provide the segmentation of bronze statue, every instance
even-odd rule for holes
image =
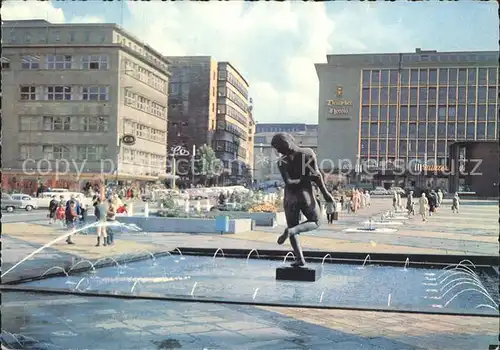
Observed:
[[[283,180],[285,184],[284,205],[287,227],[282,235],[278,237],[277,243],[281,245],[289,238],[295,255],[295,260],[292,264],[293,267],[300,267],[305,265],[303,253],[297,235],[303,232],[307,232],[318,228],[321,211],[313,192],[313,182],[317,185],[326,202],[334,202],[333,198],[326,188],[323,178],[318,166],[316,156],[313,150],[309,148],[300,148],[296,143],[292,135],[285,133],[276,133],[271,142],[271,146],[282,155],[278,162],[278,167]],[[306,221],[300,224],[300,217],[301,213],[306,217]]]

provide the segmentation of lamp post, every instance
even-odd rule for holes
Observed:
[[[192,184],[194,188],[195,172],[195,160],[196,150],[196,146],[194,143],[192,148],[191,163],[192,179]]]

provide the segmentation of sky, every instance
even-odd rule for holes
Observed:
[[[317,3],[293,1],[279,3],[234,1],[226,2],[151,2],[55,1],[40,1],[2,0],[2,19],[46,19],[54,23],[116,23],[165,55],[209,55],[220,61],[228,61],[240,71],[249,83],[254,107],[254,119],[258,122],[291,122],[318,123],[318,80],[313,63],[325,63],[327,54],[405,52],[412,52],[417,48],[442,51],[481,50],[498,51],[499,39],[498,4],[494,2],[463,1],[457,2],[345,2]]]

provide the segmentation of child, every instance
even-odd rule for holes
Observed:
[[[459,205],[460,200],[457,191],[453,197],[452,206],[451,208],[453,213],[459,213]]]
[[[117,209],[116,213],[119,214],[125,214],[129,213],[127,211],[127,205],[125,204],[121,206]]]
[[[62,204],[58,204],[58,206],[56,210],[56,220],[58,220],[60,222],[61,226],[64,226],[65,216],[65,209]]]

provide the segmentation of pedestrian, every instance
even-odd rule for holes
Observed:
[[[107,236],[106,219],[106,215],[108,208],[105,202],[101,198],[101,196],[95,196],[94,204],[94,213],[96,217],[97,227],[96,225],[97,242],[96,247],[100,245],[102,239],[103,246],[107,246]]]
[[[57,200],[55,195],[53,195],[51,200],[49,204],[49,215],[48,213],[49,220],[49,224],[52,224],[56,219],[56,213],[58,206],[59,202]]]
[[[460,199],[458,193],[459,192],[455,192],[454,196],[452,200],[452,206],[451,208],[453,213],[459,213]]]
[[[75,244],[72,240],[72,235],[74,234],[75,228],[75,224],[78,217],[76,210],[75,202],[69,200],[69,204],[65,214],[66,214],[66,220],[67,226],[72,232],[72,234],[68,235],[66,242],[68,244]]]
[[[406,208],[408,212],[408,215],[415,215],[414,205],[413,200],[413,191],[410,191],[407,198],[407,203]]]
[[[432,212],[433,214],[436,210],[437,198],[437,196],[434,190],[433,191],[432,189],[428,195],[428,202],[429,212],[429,216],[432,216]]]
[[[419,201],[419,211],[423,221],[425,222],[427,220],[428,206],[429,203],[427,198],[425,192],[423,192],[421,197]]]
[[[326,211],[327,221],[329,225],[333,224],[333,214],[335,210],[334,205],[335,207],[335,203],[333,202],[326,202],[325,207],[326,207]]]
[[[113,245],[114,243],[114,234],[113,229],[109,228],[114,225],[111,225],[116,222],[116,210],[115,206],[112,201],[111,198],[108,202],[108,204],[106,216],[107,226],[106,224],[107,234],[107,244],[109,245]]]
[[[344,195],[341,195],[340,202],[341,206],[341,210],[345,210],[345,200]]]
[[[64,227],[65,219],[65,208],[59,203],[57,208],[56,211],[56,220],[60,222],[61,227]]]

